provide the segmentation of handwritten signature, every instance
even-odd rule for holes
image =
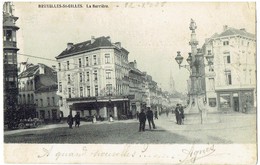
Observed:
[[[183,163],[194,163],[198,160],[202,158],[206,157],[214,153],[215,152],[215,148],[214,144],[208,146],[203,148],[197,149],[196,149],[194,144],[193,144],[190,149],[183,149],[182,152],[187,155],[186,156],[183,160],[180,160],[181,165]]]

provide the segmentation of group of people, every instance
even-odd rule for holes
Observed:
[[[184,112],[183,108],[181,104],[177,104],[175,109],[176,123],[179,125],[183,124],[184,116]]]
[[[154,130],[155,128],[156,130],[155,124],[153,118],[154,118],[153,111],[152,111],[149,106],[146,111],[146,112],[145,114],[145,109],[142,109],[140,113],[138,114],[139,124],[139,132],[144,131],[145,131],[145,127],[146,119],[148,120],[150,131],[151,129],[151,124]],[[157,118],[158,120],[158,115],[157,117],[154,117]]]
[[[72,124],[73,125],[75,119],[75,127],[78,126],[79,128],[80,122],[80,114],[78,111],[75,116],[74,115],[74,119],[71,114],[69,115],[67,119],[67,124],[68,122],[69,128],[73,129],[72,128]]]

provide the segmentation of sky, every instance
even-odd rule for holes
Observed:
[[[15,16],[19,17],[17,24],[20,28],[17,34],[17,41],[20,54],[26,54],[55,60],[55,58],[65,49],[68,42],[77,43],[90,40],[92,36],[98,37],[103,36],[110,36],[112,42],[120,42],[123,47],[129,51],[129,61],[136,60],[138,69],[145,71],[152,76],[155,81],[165,90],[169,90],[169,85],[170,75],[172,72],[176,90],[180,92],[187,93],[187,80],[189,77],[189,73],[185,68],[180,69],[174,59],[177,55],[176,51],[181,51],[185,60],[191,49],[189,43],[191,31],[188,29],[191,17],[196,23],[197,27],[196,32],[199,43],[198,47],[202,46],[205,40],[215,33],[221,33],[224,25],[238,29],[244,28],[249,32],[255,34],[255,3],[233,2],[226,2],[204,3],[194,2],[190,3],[186,2],[148,3],[113,3],[105,2],[100,4],[108,5],[110,8],[87,8],[86,4],[91,5],[96,3],[73,2],[68,4],[81,4],[84,8],[39,8],[38,4],[55,4],[50,2],[41,3],[39,2],[30,3],[26,2],[14,2]],[[57,65],[56,61],[45,60],[19,55],[18,62],[41,63],[49,65]],[[66,3],[57,2],[61,5]]]

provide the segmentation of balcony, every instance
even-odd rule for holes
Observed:
[[[17,43],[13,41],[4,41],[4,48],[9,49],[7,48],[12,48],[17,49]]]

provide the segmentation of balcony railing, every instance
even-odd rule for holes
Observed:
[[[4,48],[16,48],[17,47],[17,43],[13,41],[4,41]]]

